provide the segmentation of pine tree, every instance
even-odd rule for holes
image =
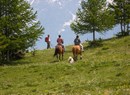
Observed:
[[[0,62],[3,61],[4,58],[4,56],[2,55],[2,51],[4,51],[4,49],[8,46],[8,40],[6,38],[5,35],[3,35],[0,33]],[[2,64],[0,63],[0,64]]]
[[[128,0],[115,0],[112,2],[114,3],[110,5],[110,6],[114,12],[115,14],[115,16],[116,24],[120,24],[121,29],[121,33],[120,31],[119,33],[120,36],[124,36],[129,34],[129,30],[130,26],[129,28],[130,22],[130,1]]]
[[[93,33],[93,41],[97,40],[95,38],[95,32],[103,33],[103,32],[107,31],[107,30],[112,28],[114,24],[114,17],[112,13],[110,11],[108,7],[106,7],[106,3],[105,0],[83,0],[81,3],[81,8],[79,8],[76,15],[77,17],[74,22],[71,23],[71,29],[74,30],[75,33],[78,34]]]
[[[40,22],[36,20],[36,16],[37,12],[34,12],[30,5],[27,1],[21,0],[0,0],[0,24],[1,22],[0,29],[1,35],[4,35],[8,43],[8,46],[4,48],[4,51],[1,51],[2,56],[5,56],[5,61],[10,61],[11,58],[12,60],[12,55],[18,51],[19,50],[25,50],[30,47],[34,45],[38,39],[43,33],[44,28],[40,25]]]

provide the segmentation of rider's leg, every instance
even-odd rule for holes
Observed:
[[[65,48],[63,44],[62,47],[65,52]]]
[[[81,51],[84,51],[83,45],[81,43],[80,45]]]

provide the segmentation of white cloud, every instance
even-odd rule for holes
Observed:
[[[39,0],[25,0],[31,4],[29,5],[35,4],[33,3],[37,4],[41,1]]]
[[[80,5],[82,0],[79,0],[78,4]]]
[[[61,9],[63,6],[63,5],[62,1],[64,0],[47,0],[48,3],[56,4],[60,6]]]
[[[35,0],[32,0],[30,4],[32,5],[33,4]]]
[[[72,16],[73,17],[69,20],[65,22],[64,23],[61,30],[58,32],[60,34],[65,31],[65,29],[68,25],[69,27],[71,23],[75,20],[76,16],[76,15],[70,12],[70,13]]]
[[[112,4],[113,2],[113,0],[107,0],[107,4],[108,3]],[[80,6],[81,2],[82,1],[84,0],[79,0],[78,3]]]

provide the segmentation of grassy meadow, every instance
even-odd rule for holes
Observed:
[[[71,50],[72,46],[68,46],[66,47],[66,51],[64,54],[64,60],[62,61],[57,61],[57,59],[53,57],[54,51],[54,49],[42,50],[38,50],[36,51],[36,55],[34,56],[33,57],[31,53],[27,53],[23,59],[16,61],[9,65],[6,65],[0,66],[0,95],[130,95],[130,36],[126,36],[128,37],[118,38],[119,39],[114,38],[109,40],[105,40],[102,42],[102,46],[96,47],[88,47],[88,43],[86,42],[84,43],[84,47],[85,51],[83,53],[83,59],[71,64],[67,61],[69,56],[73,56]]]

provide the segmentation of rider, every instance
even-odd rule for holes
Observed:
[[[83,49],[83,45],[81,43],[81,39],[80,41],[78,34],[74,40],[74,44],[77,45],[79,45],[82,51],[85,51]]]
[[[61,45],[63,49],[65,51],[65,49],[63,43],[64,43],[63,39],[61,38],[61,35],[58,35],[58,38],[57,38],[57,45]],[[56,54],[56,48],[55,48],[55,54],[54,55]],[[57,46],[56,47],[57,47]]]
[[[61,39],[61,35],[59,35],[57,39],[57,43],[58,45],[62,45],[64,42],[62,38]]]
[[[57,41],[57,45],[61,45],[65,52],[64,44],[63,46],[64,42],[64,41],[61,37],[61,35],[58,35]]]

